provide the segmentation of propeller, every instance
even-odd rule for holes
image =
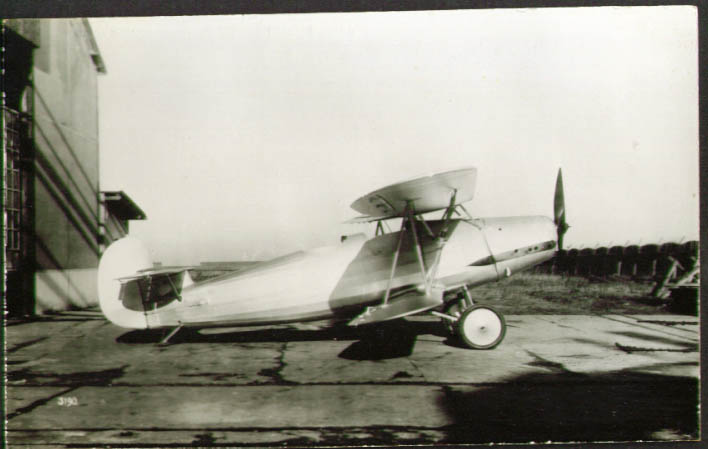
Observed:
[[[554,220],[557,230],[558,249],[561,251],[563,247],[563,237],[570,226],[566,223],[566,216],[562,175],[562,170],[559,168],[556,182],[554,198]]]

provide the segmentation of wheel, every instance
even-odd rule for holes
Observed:
[[[475,305],[465,310],[456,324],[459,337],[466,346],[475,349],[491,349],[500,343],[504,338],[506,331],[506,324],[503,316],[490,307],[481,305]]]

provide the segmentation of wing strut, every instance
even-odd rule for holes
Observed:
[[[388,282],[382,305],[386,305],[390,299],[391,289],[401,250],[404,237],[407,230],[407,224],[410,223],[410,229],[415,249],[415,253],[425,287],[425,291],[428,295],[431,293],[434,276],[439,260],[440,255],[438,251],[434,262],[429,270],[426,269],[422,252],[422,248],[415,221],[419,221],[433,238],[433,233],[423,219],[419,217],[415,214],[414,200],[409,200],[405,207],[395,253],[393,259]],[[454,193],[452,202],[454,205]]]
[[[457,209],[458,208],[462,210],[465,214],[467,216],[466,218],[471,220],[473,218],[472,216],[462,204],[458,204],[456,209],[456,212],[459,214],[459,212]],[[460,214],[461,217],[463,215],[461,214]]]
[[[412,211],[414,208],[413,203],[414,202],[410,201],[406,208],[408,215],[408,220],[411,225],[412,237],[414,242],[415,248],[415,252],[416,256],[423,279],[425,286],[425,291],[427,295],[430,291],[430,285],[425,267],[422,251],[417,231],[415,224],[416,218]]]
[[[436,237],[426,222],[422,217],[421,215],[415,215],[418,220],[423,226],[426,232],[430,238],[435,239]]]
[[[415,200],[408,199],[401,215],[402,221],[387,285],[381,305],[367,307],[364,312],[348,323],[353,326],[380,321],[389,320],[434,308],[443,303],[444,286],[434,284],[441,257],[441,251],[447,240],[447,234],[455,213],[459,214],[456,202],[457,190],[453,188],[450,192],[450,199],[443,215],[443,224],[437,235],[433,232],[423,218],[415,211]],[[396,293],[396,301],[390,302],[393,283],[402,248],[405,235],[410,229],[412,244],[423,281],[424,291],[419,286]],[[423,236],[418,234],[419,230],[426,233],[432,239],[435,253],[434,257],[427,269],[423,254],[422,241]],[[377,223],[376,234],[383,233],[382,219]],[[419,229],[416,224],[422,225]]]
[[[449,205],[443,214],[442,220],[443,218],[444,223],[439,233],[438,238],[444,239],[447,235],[448,229],[454,212],[456,207],[456,199],[457,191],[458,190],[454,189],[451,196]]]
[[[170,277],[170,276],[168,273],[167,278],[169,283],[176,297],[180,302],[182,301],[182,297],[180,293]]]
[[[393,260],[389,279],[383,301],[383,305],[387,304],[389,299],[393,280],[395,273],[404,235],[405,233],[406,217],[404,217],[401,224],[401,229],[399,233],[399,236],[396,249]]]
[[[147,317],[147,311],[148,306],[150,303],[150,297],[152,293],[152,277],[151,275],[147,275],[147,292],[146,296],[142,298],[143,302],[143,309]]]
[[[431,266],[426,275],[426,292],[429,292],[438,270],[441,254],[442,247],[446,242],[449,225],[452,219],[453,213],[457,212],[457,207],[462,205],[456,205],[456,200],[457,190],[453,188],[450,200],[449,206],[443,214],[443,218],[444,222],[442,227],[435,239],[436,247],[437,245],[435,258]],[[424,220],[423,223],[427,226]]]
[[[449,205],[446,209],[443,215],[443,220],[447,222],[450,220],[455,209],[456,204],[457,189],[453,189],[452,192]]]

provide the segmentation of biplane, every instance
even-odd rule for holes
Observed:
[[[563,236],[567,229],[561,170],[556,181],[553,219],[541,216],[477,218],[471,216],[462,204],[473,199],[477,175],[476,168],[464,168],[409,180],[378,189],[354,201],[350,207],[362,214],[348,222],[377,224],[374,237],[367,239],[364,234],[345,236],[338,244],[290,254],[204,280],[197,279],[190,267],[155,268],[145,247],[135,238],[128,236],[113,243],[104,253],[99,264],[98,277],[100,307],[108,320],[121,327],[137,329],[160,328],[168,330],[162,343],[166,343],[181,328],[227,327],[276,324],[323,320],[344,321],[352,327],[426,313],[439,317],[446,328],[470,348],[489,349],[499,344],[505,336],[506,324],[503,316],[491,307],[475,303],[469,291],[471,287],[505,278],[550,259],[562,246]],[[400,229],[393,232],[388,224],[391,220],[400,220]],[[424,214],[441,213],[437,218],[423,218]]]

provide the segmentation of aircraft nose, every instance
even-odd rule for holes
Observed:
[[[543,217],[543,221],[542,228],[543,226],[542,234],[542,238],[546,241],[551,241],[555,244],[553,246],[557,251],[559,247],[558,242],[558,238],[557,227],[553,220],[547,217]]]
[[[528,217],[514,217],[485,220],[487,225],[485,231],[491,252],[496,263],[498,273],[502,276],[508,276],[512,274],[539,264],[553,257],[557,248],[556,227],[553,221],[546,217],[536,216]]]
[[[468,279],[468,283],[475,284],[497,279],[501,276],[507,276],[545,261],[553,257],[557,249],[556,228],[553,220],[542,216],[526,216],[522,217],[498,217],[479,219],[455,230],[446,248],[446,253],[441,262],[440,273],[452,274],[461,262],[474,274]]]
[[[557,240],[556,227],[553,221],[547,217],[537,216],[527,217],[509,217],[489,219],[485,219],[485,234],[492,255],[498,262],[503,260],[518,259],[528,260],[529,264],[535,264],[536,259],[550,256],[557,248]]]
[[[534,248],[537,244],[541,250],[558,250],[558,239],[557,228],[553,220],[547,217],[537,217],[538,220],[536,224],[531,226],[531,229],[528,236],[528,245],[534,245]]]

